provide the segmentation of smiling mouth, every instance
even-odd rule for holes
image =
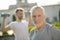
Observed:
[[[35,24],[39,24],[41,22],[35,22]]]

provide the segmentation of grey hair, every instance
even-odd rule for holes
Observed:
[[[33,10],[36,10],[36,8],[40,8],[43,12],[44,16],[45,15],[45,11],[43,7],[41,6],[33,6],[30,11],[32,17],[32,14]]]

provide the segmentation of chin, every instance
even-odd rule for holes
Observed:
[[[23,18],[18,18],[20,20]]]

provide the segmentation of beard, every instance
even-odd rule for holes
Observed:
[[[22,20],[24,18],[22,17],[18,17],[19,20]]]

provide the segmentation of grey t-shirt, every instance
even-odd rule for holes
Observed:
[[[60,30],[47,23],[44,27],[38,30],[37,29],[33,29],[30,33],[30,40],[60,40]]]

